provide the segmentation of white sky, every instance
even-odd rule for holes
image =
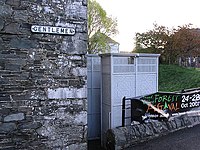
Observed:
[[[113,39],[120,43],[120,51],[132,51],[134,47],[134,37],[136,32],[145,32],[149,30],[153,29],[153,23],[157,23],[159,25],[163,25],[170,28],[180,26],[191,23],[194,25],[192,26],[200,28],[200,0],[96,0],[102,7],[107,12],[108,16],[112,16],[117,18],[118,22],[118,26],[119,34],[115,37]]]

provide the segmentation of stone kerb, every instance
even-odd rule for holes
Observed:
[[[198,124],[200,124],[200,115],[198,114],[193,115],[185,114],[184,115],[178,116],[171,118],[170,119],[170,120],[166,122],[162,121],[150,121],[146,123],[133,125],[124,127],[120,127],[108,130],[106,134],[106,149],[113,150],[117,150],[129,148],[135,145],[135,144],[143,142],[157,137],[165,135],[172,132],[186,128],[189,128],[194,126]]]

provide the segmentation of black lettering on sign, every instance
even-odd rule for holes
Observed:
[[[31,27],[31,31],[35,33],[42,33],[55,34],[70,35],[74,35],[75,33],[75,29],[70,27],[71,28],[67,27],[58,27],[46,26],[32,25]]]

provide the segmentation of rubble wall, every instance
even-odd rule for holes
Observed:
[[[87,50],[87,0],[1,0],[0,3],[0,149],[38,149],[42,150],[55,149],[61,150],[69,149],[76,150],[87,149],[87,107],[86,84],[86,59],[85,55]],[[60,34],[57,30],[50,33],[45,33],[41,32],[35,33],[30,30],[33,25],[41,26],[60,27],[73,29],[76,32],[72,35],[66,35]]]
[[[106,142],[106,149],[111,150],[119,150],[129,148],[134,148],[134,144],[135,145],[139,143],[147,141],[151,139],[158,138],[161,136],[169,134],[169,133],[177,131],[185,128],[189,128],[194,126],[200,124],[200,115],[198,114],[191,115],[185,114],[186,115],[177,116],[172,118],[171,117],[169,121],[150,121],[146,123],[133,125],[124,127],[120,127],[108,130],[106,136],[107,141]]]

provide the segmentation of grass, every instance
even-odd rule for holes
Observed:
[[[165,65],[161,64],[160,66],[159,64],[159,91],[171,92],[174,91],[180,91],[184,89],[196,88],[200,87],[200,69],[190,68],[181,67],[176,65]]]

